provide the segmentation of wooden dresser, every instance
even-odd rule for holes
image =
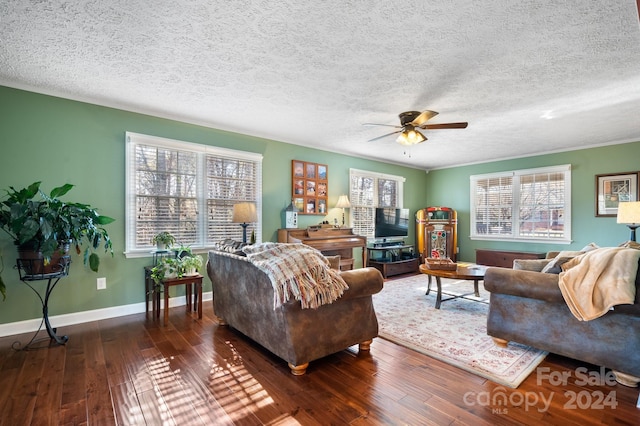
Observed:
[[[513,268],[513,261],[516,259],[544,259],[547,253],[516,251],[495,250],[483,249],[476,249],[476,263],[481,265],[502,267],[509,268]]]
[[[293,243],[303,243],[319,250],[325,255],[341,255],[341,269],[349,269],[353,268],[353,248],[362,248],[362,265],[366,265],[366,237],[354,234],[351,228],[332,228],[288,229],[278,229],[278,242]]]

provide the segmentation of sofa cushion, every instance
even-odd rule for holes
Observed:
[[[513,264],[513,270],[524,270],[528,271],[541,272],[542,270],[552,259],[514,259]]]
[[[339,255],[335,255],[331,256],[325,256],[328,261],[329,261],[329,265],[331,269],[340,270],[340,264],[341,256]]]
[[[246,253],[241,249],[249,244],[245,243],[231,239],[226,239],[222,241],[216,242],[212,248],[212,250],[230,253],[241,256],[246,256]]]
[[[581,255],[585,253],[584,251],[560,251],[558,255],[549,262],[540,272],[547,273],[559,274],[562,270],[562,265],[577,256]]]

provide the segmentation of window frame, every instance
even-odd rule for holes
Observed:
[[[370,208],[374,209],[378,207],[388,207],[403,208],[403,203],[404,185],[406,178],[402,176],[386,174],[382,173],[351,168],[349,171],[349,196],[351,207],[349,210],[349,222],[355,233],[359,235],[364,236],[368,239],[375,239],[373,231],[375,226],[375,215],[373,211],[371,218],[372,222],[368,228],[372,231],[371,233],[361,232],[367,226],[361,226],[356,224],[353,214],[354,208]],[[370,178],[374,179],[373,194],[374,205],[373,206],[358,204],[358,199],[352,190],[352,181],[354,177],[363,178]],[[381,206],[376,203],[379,199],[378,186],[378,180],[391,180],[396,181],[397,185],[396,204],[398,205]]]
[[[125,238],[125,258],[149,257],[154,249],[154,245],[137,246],[135,237],[137,221],[136,216],[136,146],[143,145],[159,148],[187,152],[196,154],[196,193],[198,212],[206,211],[207,199],[206,181],[207,177],[206,162],[207,156],[213,156],[226,159],[250,161],[256,163],[255,200],[242,200],[255,202],[258,217],[255,230],[257,242],[262,240],[262,164],[263,156],[260,154],[177,140],[131,132],[125,132]],[[190,245],[193,251],[200,253],[208,251],[216,241],[207,241],[207,231],[208,215],[197,214],[197,242]],[[239,231],[242,228],[237,223]],[[220,240],[225,239],[221,235]]]
[[[561,165],[483,174],[475,175],[470,175],[470,226],[469,235],[471,240],[502,241],[511,241],[555,244],[568,244],[572,242],[571,225],[571,164]],[[553,173],[564,174],[563,236],[559,238],[543,237],[534,236],[530,237],[520,235],[521,187],[520,177],[524,176],[552,174]],[[512,211],[510,223],[511,227],[511,233],[493,235],[478,233],[477,210],[476,200],[478,183],[490,179],[498,179],[503,177],[511,178],[511,207]],[[543,211],[549,212],[553,209],[549,208]]]

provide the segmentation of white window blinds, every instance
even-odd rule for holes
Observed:
[[[178,244],[188,245],[195,249],[205,249],[217,241],[227,238],[242,239],[242,229],[239,225],[231,222],[233,205],[239,202],[250,201],[257,203],[258,223],[250,225],[249,231],[256,231],[257,240],[261,240],[261,191],[262,155],[231,150],[127,132],[126,136],[127,168],[126,174],[127,186],[127,233],[126,254],[147,253],[153,248],[151,238],[160,231],[167,231],[175,236]]]
[[[563,165],[544,168],[514,171],[492,174],[471,176],[471,238],[480,239],[528,240],[550,242],[571,242],[571,190],[571,180],[570,165]]]
[[[350,169],[350,192],[349,196],[352,208],[350,210],[353,233],[371,238],[374,238],[375,216],[375,207],[402,207],[402,200],[404,177],[354,169]]]

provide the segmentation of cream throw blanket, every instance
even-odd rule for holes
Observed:
[[[338,271],[330,268],[328,260],[316,249],[300,243],[287,244],[283,243],[264,243],[255,245],[243,247],[243,251],[247,254],[248,260],[269,276],[274,290],[274,309],[292,299],[299,300],[303,309],[310,308],[315,309],[322,305],[331,303],[338,299],[348,287]]]
[[[566,303],[573,314],[578,320],[585,321],[594,319],[603,315],[615,305],[634,303],[636,290],[635,281],[640,255],[640,250],[618,247],[596,249],[574,258],[562,266],[563,271],[559,275],[559,286]]]

